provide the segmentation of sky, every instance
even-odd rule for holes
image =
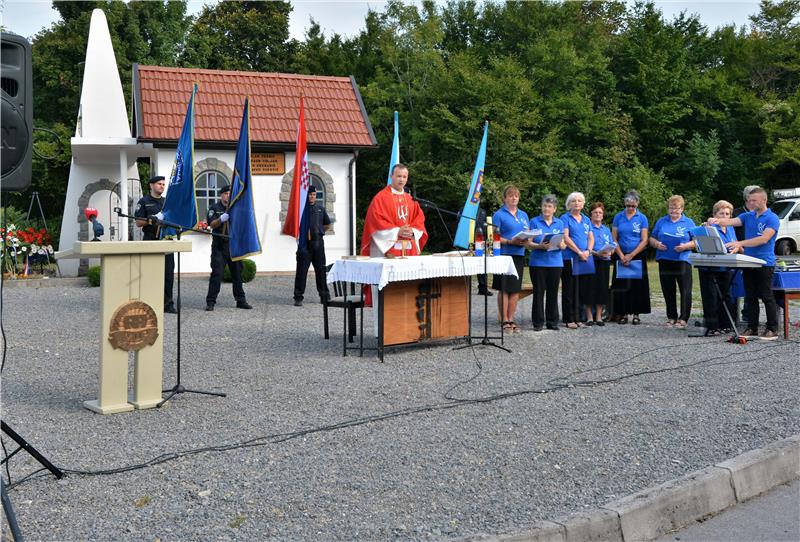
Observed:
[[[293,1],[293,11],[290,17],[290,36],[302,41],[311,17],[318,22],[327,36],[337,33],[347,37],[357,34],[363,27],[365,15],[369,9],[382,11],[386,3],[381,0],[319,1]],[[668,20],[685,10],[699,15],[702,22],[710,29],[733,23],[740,26],[749,24],[748,16],[758,12],[759,1],[755,0],[722,1],[718,0],[674,1],[667,0],[654,2]],[[7,30],[29,38],[58,20],[58,13],[52,9],[50,0],[0,0],[0,22]],[[195,14],[200,12],[204,4],[215,3],[208,0],[188,0],[188,13]]]

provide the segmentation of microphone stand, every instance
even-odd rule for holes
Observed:
[[[505,351],[511,353],[510,349],[503,346],[504,338],[504,332],[501,325],[501,333],[499,337],[492,337],[488,336],[488,296],[484,296],[484,335],[475,337],[470,333],[468,337],[468,344],[456,347],[452,350],[458,350],[471,347],[473,339],[481,339],[477,346],[491,346]],[[433,202],[414,196],[411,197],[422,206],[434,209],[438,212],[460,217],[462,214],[440,208],[440,207]],[[484,275],[488,277],[488,245],[485,245],[483,253]],[[502,292],[500,292],[500,310],[503,311],[503,299]],[[486,232],[488,221],[482,221],[481,224]],[[491,339],[500,339],[501,344],[494,343]],[[478,223],[476,218],[465,217],[475,222]],[[471,320],[471,309],[470,311],[470,322]],[[472,305],[470,301],[470,310]],[[487,239],[484,243],[488,243]]]
[[[163,400],[156,405],[157,409],[161,407],[168,401],[178,394],[187,393],[191,393],[221,397],[227,397],[225,393],[206,391],[186,388],[181,383],[181,279],[180,275],[181,269],[181,253],[177,252],[177,304],[176,308],[177,328],[176,353],[176,384],[171,388],[161,391],[168,394]],[[175,229],[177,234],[177,239],[180,240],[182,232],[186,231],[190,231],[223,238],[229,238],[229,236],[225,235],[192,228],[187,228],[183,226],[152,216],[146,219],[152,223],[156,223],[162,226],[166,226]],[[135,216],[123,214],[118,207],[113,210],[121,217],[137,219]]]

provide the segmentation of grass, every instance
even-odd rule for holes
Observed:
[[[651,306],[655,308],[666,308],[665,304],[658,273],[658,263],[654,260],[647,260],[650,288]],[[702,316],[702,303],[697,269],[692,268],[693,281],[692,298],[693,315],[698,317]],[[527,268],[523,274],[523,285],[530,286],[531,284],[529,271],[528,273]],[[491,284],[491,278],[489,278],[487,283]]]

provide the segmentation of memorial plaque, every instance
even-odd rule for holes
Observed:
[[[251,171],[253,175],[283,175],[285,172],[285,153],[281,152],[273,153],[253,153],[251,156]]]
[[[147,346],[152,346],[158,336],[158,325],[156,313],[148,304],[138,300],[132,300],[121,305],[113,314],[109,328],[109,341],[114,348],[126,351],[137,351]]]

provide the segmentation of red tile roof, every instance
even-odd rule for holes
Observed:
[[[347,77],[336,77],[145,66],[134,65],[134,101],[136,137],[142,141],[178,141],[193,83],[197,82],[199,87],[195,104],[195,141],[237,142],[245,96],[250,95],[251,143],[295,144],[300,94],[305,94],[307,140],[309,145],[330,145],[350,147],[368,147],[377,144],[354,80]]]

